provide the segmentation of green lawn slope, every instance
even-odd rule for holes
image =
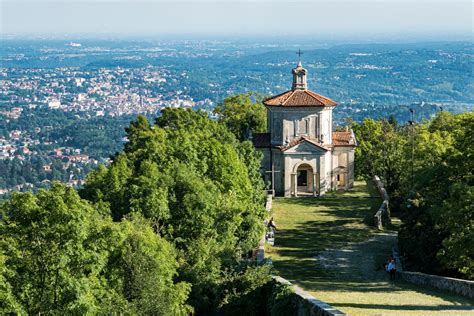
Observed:
[[[474,315],[474,305],[468,299],[446,292],[420,287],[397,280],[391,282],[381,267],[391,254],[391,249],[396,241],[396,219],[393,226],[383,232],[378,231],[370,225],[372,216],[378,208],[381,201],[372,183],[356,182],[354,189],[349,192],[340,192],[330,193],[320,198],[276,198],[273,204],[273,215],[278,228],[274,247],[267,246],[267,256],[271,258],[279,275],[298,285],[316,297],[351,315]]]

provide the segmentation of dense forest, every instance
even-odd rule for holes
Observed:
[[[434,119],[418,123],[413,121],[399,125],[394,119],[380,120],[367,119],[360,123],[354,123],[353,126],[359,145],[356,150],[356,173],[361,177],[381,176],[389,193],[392,212],[400,217],[402,221],[399,233],[399,244],[404,263],[408,270],[465,278],[474,279],[474,225],[473,199],[474,193],[474,147],[472,141],[474,137],[474,111],[456,115],[441,111]]]
[[[41,189],[35,196],[31,193],[16,193],[1,205],[0,282],[1,313],[110,314],[119,311],[126,314],[181,315],[193,312],[198,315],[221,314],[272,314],[277,306],[285,306],[287,290],[271,281],[269,265],[257,266],[250,256],[263,232],[264,206],[264,185],[259,175],[260,156],[249,141],[240,142],[222,121],[210,121],[206,112],[178,109],[166,109],[152,127],[145,117],[140,116],[126,129],[128,141],[122,151],[116,154],[108,167],[102,166],[89,174],[86,185],[78,192],[57,182],[48,190]]]

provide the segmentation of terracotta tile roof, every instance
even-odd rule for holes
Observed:
[[[336,102],[328,98],[313,92],[309,90],[290,90],[283,93],[269,98],[263,101],[264,105],[269,106],[299,107],[310,107],[314,106],[318,107],[331,106],[335,106],[338,104]]]
[[[258,148],[269,147],[270,145],[270,133],[254,133],[252,136],[252,141],[254,145],[254,147]]]
[[[356,141],[354,136],[352,132],[348,131],[349,132],[333,132],[332,135],[332,141],[334,146],[356,146]]]
[[[285,151],[293,147],[306,141],[326,151],[328,150],[328,147],[325,146],[321,144],[316,140],[311,139],[304,137],[300,137],[294,139],[287,144],[286,145],[278,146],[278,149],[279,147],[281,151]]]

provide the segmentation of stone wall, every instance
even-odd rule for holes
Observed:
[[[267,219],[264,221],[265,229],[265,230],[261,239],[259,242],[259,244],[256,255],[256,259],[257,263],[262,263],[265,259],[265,252],[266,232],[266,227],[268,223]],[[272,194],[267,192],[267,197],[265,205],[266,210],[268,213],[271,212],[273,195]]]
[[[271,212],[272,206],[272,201],[274,194],[274,192],[270,190],[271,191],[267,193],[267,197],[265,205],[265,207],[267,211],[267,212]]]
[[[435,288],[452,292],[466,297],[474,300],[474,281],[453,278],[434,275],[425,274],[420,272],[403,271],[403,267],[400,260],[399,255],[398,248],[396,244],[392,249],[392,255],[396,261],[397,271],[397,275],[402,279],[407,282],[414,284]]]
[[[376,185],[377,189],[383,200],[383,202],[374,216],[374,223],[377,228],[381,230],[383,229],[383,227],[391,223],[390,213],[389,208],[389,197],[387,192],[385,188],[384,187],[382,182],[378,176],[374,176],[373,179],[374,184]]]
[[[297,315],[318,316],[331,316],[336,315],[341,316],[346,314],[340,311],[326,303],[318,300],[314,297],[297,286],[293,285],[287,280],[283,278],[278,276],[274,276],[273,278],[277,283],[288,285],[294,291],[295,299],[297,306],[298,311]]]
[[[418,272],[413,272],[403,271],[398,273],[401,278],[406,281],[414,284],[432,287],[443,290],[446,290],[466,297],[474,300],[474,281],[471,281],[453,278],[431,275],[426,274]]]

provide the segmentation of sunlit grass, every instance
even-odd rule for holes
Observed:
[[[357,182],[354,189],[349,192],[332,192],[321,198],[276,198],[273,204],[273,215],[278,228],[274,247],[268,246],[266,254],[271,258],[278,273],[285,278],[297,284],[318,298],[351,315],[448,315],[474,314],[474,310],[467,299],[441,291],[431,290],[404,283],[400,281],[390,282],[384,272],[377,270],[390,255],[392,243],[365,243],[368,239],[381,233],[367,224],[381,203],[374,188],[371,183]],[[351,264],[365,268],[346,271],[318,267],[316,255],[327,249],[345,249],[353,246],[355,250]],[[365,271],[365,275],[358,275],[360,269]],[[400,222],[395,221],[394,229]]]

